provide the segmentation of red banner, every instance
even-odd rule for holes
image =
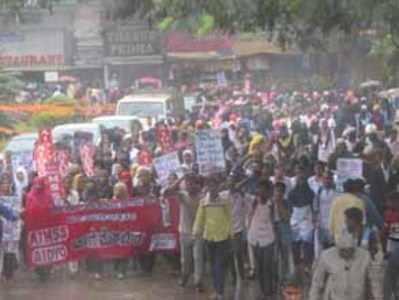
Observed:
[[[29,203],[25,219],[27,234],[27,259],[30,267],[34,267],[59,264],[91,257],[107,259],[131,256],[147,252],[170,251],[178,253],[178,205],[175,199],[163,200],[161,205],[159,201],[149,202],[139,198],[124,202],[100,203],[80,206],[56,208],[45,208]],[[37,201],[28,197],[28,201]]]

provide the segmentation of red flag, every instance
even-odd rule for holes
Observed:
[[[56,158],[59,168],[59,172],[62,178],[64,178],[68,175],[70,159],[70,154],[68,150],[63,149],[60,149],[56,150]]]
[[[80,151],[80,156],[82,164],[83,169],[86,175],[90,177],[95,175],[94,174],[94,165],[95,149],[94,145],[93,145],[89,143],[86,143],[81,146]]]
[[[157,126],[156,133],[157,141],[159,145],[161,148],[162,153],[168,153],[174,151],[173,146],[171,135],[171,132],[168,126],[164,124],[161,124]]]
[[[55,157],[54,156],[54,149],[52,139],[52,134],[50,129],[40,130],[38,140],[36,146],[34,150],[34,159],[39,177],[46,177],[46,166],[49,161],[53,161]]]
[[[34,151],[34,158],[36,165],[37,170],[39,177],[46,177],[48,182],[47,182],[52,198],[53,202],[56,204],[60,203],[62,196],[63,198],[64,191],[58,163],[52,139],[51,129],[47,129],[39,131],[39,138]]]

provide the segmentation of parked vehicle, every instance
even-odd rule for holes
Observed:
[[[71,124],[66,124],[57,126],[53,128],[52,133],[54,142],[61,142],[65,138],[69,138],[73,139],[75,133],[80,132],[84,132],[92,134],[93,140],[93,145],[99,145],[101,138],[101,130],[99,124],[89,123],[73,123]]]
[[[136,126],[141,130],[148,130],[147,126],[143,126],[143,125],[137,117],[133,116],[100,116],[102,117],[93,118],[92,123],[97,124],[100,126],[102,126],[107,129],[118,128],[122,129],[127,133],[131,131],[132,127],[132,126]]]
[[[31,133],[29,134],[24,134],[18,135],[12,138],[7,144],[4,149],[6,164],[12,167],[15,173],[17,167],[24,167],[28,171],[32,171],[34,168],[33,159],[33,155],[36,141],[38,140],[38,133]]]
[[[116,112],[116,115],[123,116],[135,116],[141,121],[143,125],[150,126],[156,122],[171,117],[175,117],[184,115],[184,99],[179,95],[169,90],[167,91],[158,90],[151,92],[151,91],[135,93],[134,95],[129,95],[118,101]]]
[[[24,134],[18,135],[14,137],[9,141],[5,147],[4,152],[14,153],[21,152],[29,152],[33,153],[35,144],[38,138],[38,134],[36,133],[32,133],[30,134]]]

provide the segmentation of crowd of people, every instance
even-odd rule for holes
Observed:
[[[179,203],[180,262],[170,259],[180,267],[179,285],[184,288],[194,287],[198,293],[207,288],[206,273],[209,264],[214,293],[211,299],[223,299],[226,294],[225,279],[230,273],[235,286],[241,286],[251,279],[257,279],[262,299],[274,299],[283,287],[294,286],[300,288],[297,297],[314,300],[326,299],[333,300],[399,299],[397,287],[399,256],[399,144],[395,122],[396,110],[393,99],[383,99],[372,91],[277,92],[245,94],[229,88],[211,94],[203,92],[198,101],[208,100],[199,109],[185,115],[161,121],[146,132],[134,126],[130,133],[115,129],[103,131],[101,142],[96,148],[94,176],[86,176],[78,156],[73,158],[63,182],[66,194],[65,205],[78,205],[83,203],[124,201],[137,197],[160,199],[167,196],[175,196]],[[225,159],[225,170],[214,174],[201,174],[196,157],[195,138],[197,132],[205,129],[214,129],[220,133]],[[16,194],[26,206],[29,195],[44,187],[44,179],[18,168],[15,178],[7,171],[3,172],[0,182],[1,196]],[[112,260],[119,280],[125,278],[129,266],[150,274],[155,264],[155,255],[148,255]],[[170,173],[166,183],[159,182],[152,160],[170,151],[177,151],[181,164],[181,172]],[[23,263],[23,246],[7,248],[7,242],[2,241],[3,275],[8,279],[12,278],[15,265]],[[67,267],[72,276],[84,268],[96,279],[103,278],[105,261],[88,259],[85,264],[81,262],[69,262]],[[361,175],[341,177],[339,164],[342,159],[361,162]],[[375,266],[383,263],[388,261],[384,277],[376,277]],[[15,224],[15,215],[5,208],[0,214]],[[160,139],[157,133],[160,128],[170,137]],[[46,275],[46,267],[36,271]],[[288,289],[282,292],[289,300]]]

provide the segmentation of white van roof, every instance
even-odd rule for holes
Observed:
[[[89,129],[99,129],[99,125],[98,124],[90,123],[71,123],[69,124],[65,124],[54,127],[53,131],[54,130],[62,128],[65,129],[72,129],[70,130],[76,129],[80,130]]]
[[[141,94],[137,95],[130,95],[126,96],[117,102],[119,103],[123,103],[140,102],[165,102],[173,96],[170,94]]]
[[[110,116],[103,116],[97,117],[92,120],[94,122],[100,122],[106,120],[107,120],[114,121],[112,120],[119,121],[128,121],[139,120],[139,118],[135,116],[121,115],[114,115]]]

